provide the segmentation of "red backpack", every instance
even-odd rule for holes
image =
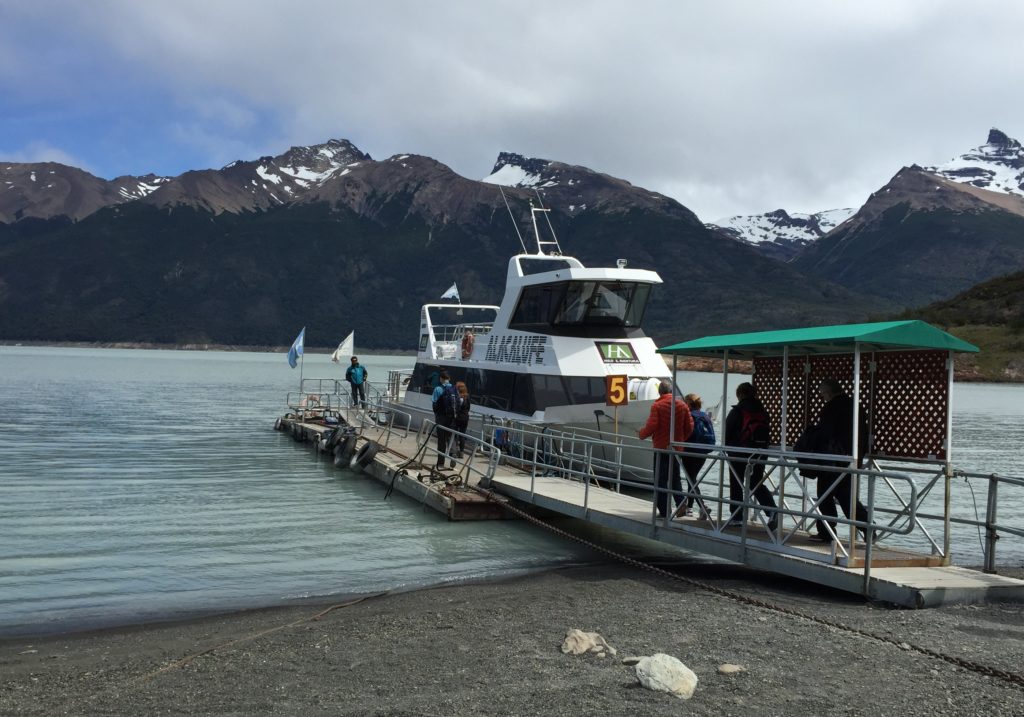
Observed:
[[[768,415],[765,411],[742,409],[742,425],[739,440],[739,447],[764,448],[768,446],[770,437],[770,428]]]

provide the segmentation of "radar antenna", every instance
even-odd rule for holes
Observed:
[[[551,255],[561,255],[562,253],[558,240],[548,215],[550,209],[544,208],[541,196],[535,187],[535,190],[540,208],[534,207],[531,199],[531,214],[537,247],[538,254],[543,255],[547,253]],[[544,213],[552,238],[551,240],[543,241],[540,236],[536,220],[536,212]],[[543,247],[554,247],[554,251],[545,252]]]

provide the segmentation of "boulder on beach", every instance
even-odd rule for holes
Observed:
[[[599,633],[593,632],[585,632],[574,628],[567,632],[561,648],[563,653],[577,655],[587,653],[606,654],[615,655],[617,651],[607,643]]]
[[[641,685],[651,690],[665,692],[676,696],[682,699],[690,699],[695,691],[698,681],[696,674],[676,658],[666,654],[659,653],[640,659],[635,668],[637,678]]]

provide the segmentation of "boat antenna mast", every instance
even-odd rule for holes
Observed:
[[[499,185],[498,187],[509,213],[521,245],[524,254],[528,253],[526,246],[514,215],[513,214],[502,187]]]
[[[543,207],[543,203],[539,191],[535,190],[540,208],[534,207],[532,200],[530,202],[531,216],[537,247],[537,252],[540,256],[546,254],[560,256],[562,252],[552,225],[548,216],[550,209]],[[552,239],[545,241],[541,239],[537,225],[536,216],[537,212],[544,213],[549,229],[551,233]],[[553,247],[555,249],[545,252],[544,247]]]

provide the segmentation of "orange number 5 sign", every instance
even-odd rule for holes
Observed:
[[[623,406],[628,404],[628,377],[625,375],[608,375],[606,378],[606,405],[611,406]]]

